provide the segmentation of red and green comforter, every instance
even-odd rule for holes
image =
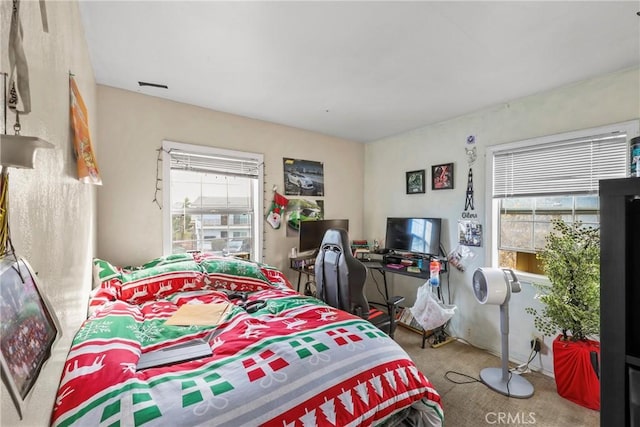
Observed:
[[[439,396],[425,376],[419,371],[400,346],[366,321],[330,307],[313,298],[302,296],[286,286],[274,284],[271,288],[250,293],[247,302],[264,299],[266,306],[251,314],[237,304],[219,326],[168,326],[163,323],[183,304],[203,304],[229,301],[227,292],[219,289],[201,289],[177,293],[137,305],[117,299],[103,303],[84,324],[75,336],[65,364],[52,416],[53,426],[258,426],[354,426],[380,424],[410,407],[419,413],[424,425],[442,425],[442,409]],[[197,338],[208,338],[214,352],[212,356],[172,365],[136,371],[136,365],[141,353]]]

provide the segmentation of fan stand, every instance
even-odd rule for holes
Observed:
[[[509,397],[520,398],[528,398],[532,396],[534,391],[533,385],[524,378],[517,374],[510,373],[508,367],[508,338],[509,330],[508,301],[500,305],[501,338],[502,342],[502,368],[485,368],[481,370],[480,375],[481,381],[490,388],[497,392]]]

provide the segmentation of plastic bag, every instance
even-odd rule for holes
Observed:
[[[428,281],[417,290],[417,297],[414,306],[409,309],[417,322],[426,330],[432,330],[445,324],[454,314],[456,306],[452,305],[446,305],[438,301],[431,290],[431,287]]]
[[[453,266],[459,270],[459,271],[464,272],[467,264],[476,257],[476,254],[472,251],[466,246],[462,245],[458,245],[457,247],[448,254],[448,260],[449,264]]]

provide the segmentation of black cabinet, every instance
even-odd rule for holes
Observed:
[[[638,373],[640,369],[640,178],[626,178],[600,181],[601,269],[600,287],[601,301],[601,329],[600,333],[601,349],[601,426],[640,427],[638,411]]]

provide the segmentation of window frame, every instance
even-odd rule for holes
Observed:
[[[626,133],[627,140],[640,135],[640,120],[636,119],[628,121],[590,128],[544,136],[512,142],[487,146],[485,160],[485,208],[486,226],[485,234],[487,243],[485,251],[485,264],[495,268],[499,267],[498,262],[500,219],[499,199],[493,199],[493,184],[494,154],[499,151],[520,149],[537,145],[541,145],[573,139],[581,138],[618,131]],[[518,271],[518,276],[526,282],[544,282],[548,280],[545,276],[527,272]],[[626,163],[629,164],[629,153],[627,149]]]
[[[259,153],[246,152],[215,147],[198,145],[178,142],[167,140],[163,140],[162,145],[162,175],[163,183],[162,187],[163,233],[163,254],[168,255],[172,253],[172,231],[170,181],[170,167],[171,163],[170,158],[170,152],[172,149],[199,154],[217,156],[227,156],[235,158],[244,158],[256,160],[258,164],[258,169],[257,188],[254,195],[255,213],[253,220],[253,227],[256,234],[253,240],[253,252],[255,260],[262,261],[263,257],[264,237],[263,221],[264,201],[264,155]]]

